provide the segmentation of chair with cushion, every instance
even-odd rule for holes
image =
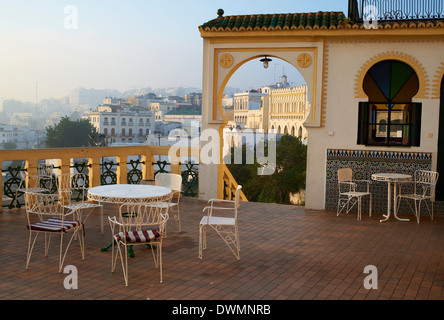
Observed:
[[[172,194],[161,200],[158,200],[147,203],[125,203],[119,207],[119,213],[118,217],[108,217],[113,237],[112,252],[112,271],[114,273],[117,259],[117,250],[121,260],[124,278],[126,287],[128,285],[128,248],[137,245],[148,245],[151,250],[155,265],[160,271],[160,282],[163,282],[162,265],[162,249],[163,235],[168,217],[168,205],[171,201]]]
[[[78,235],[82,258],[84,261],[84,251],[83,224],[78,220],[74,219],[73,214],[73,209],[67,212],[62,203],[62,195],[56,194],[39,193],[33,192],[25,192],[25,203],[27,218],[27,227],[29,231],[29,238],[26,265],[26,269],[28,269],[32,252],[37,239],[40,233],[45,233],[45,256],[48,256],[50,240],[52,235],[56,234],[60,236],[59,267],[59,272],[61,272],[65,258],[73,238]],[[63,250],[64,235],[71,232],[72,234],[64,251]]]
[[[200,222],[199,231],[199,258],[202,259],[203,250],[206,249],[206,231],[207,227],[211,227],[225,242],[229,248],[238,260],[240,259],[240,245],[237,214],[240,203],[240,194],[242,186],[239,185],[236,190],[235,195],[235,200],[209,199],[210,206],[206,206],[203,210],[203,212],[208,211],[207,215],[203,216]],[[217,216],[213,215],[213,211],[225,212],[229,212],[231,215],[219,215]],[[215,203],[219,203],[223,206],[216,206]],[[226,203],[226,207],[222,205]]]
[[[171,217],[172,216],[176,223],[178,228],[178,231],[181,232],[180,212],[179,205],[180,200],[181,196],[182,180],[182,176],[178,174],[166,173],[157,173],[155,177],[155,185],[158,186],[166,187],[172,190],[173,194],[173,199],[170,205],[170,209],[169,213]]]
[[[372,209],[372,195],[370,192],[370,180],[353,180],[353,172],[351,168],[342,168],[337,171],[338,177],[338,188],[339,192],[337,212],[337,216],[344,211],[348,214],[357,203],[357,220],[361,220],[362,204],[362,198],[369,196],[369,217],[371,217]],[[365,185],[365,188],[361,186],[361,185]],[[361,189],[362,191],[357,190]]]
[[[79,220],[85,223],[92,211],[96,208],[100,208],[101,222],[101,228],[102,234],[104,233],[103,226],[103,206],[104,205],[87,200],[88,184],[87,176],[83,173],[65,173],[58,176],[57,182],[58,182],[57,188],[59,193],[65,195],[64,200],[65,208],[75,211]],[[84,214],[84,210],[88,211]]]
[[[423,201],[426,205],[427,210],[431,217],[431,220],[433,220],[433,216],[435,196],[435,192],[437,181],[439,176],[438,172],[423,170],[417,170],[414,174],[414,178],[411,183],[407,182],[400,184],[397,197],[397,212],[403,198],[415,215],[418,224],[420,220],[421,210],[421,204]],[[431,204],[431,209],[429,206],[427,200],[429,200]],[[414,208],[412,207],[412,203],[414,203]],[[406,187],[410,184],[410,188]]]

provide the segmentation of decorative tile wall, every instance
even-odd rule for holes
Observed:
[[[338,198],[337,173],[338,169],[346,167],[352,168],[355,180],[371,180],[372,173],[379,173],[383,172],[390,173],[403,173],[413,175],[416,170],[431,170],[432,166],[432,153],[426,153],[405,152],[387,151],[367,151],[355,150],[333,149],[327,149],[326,178],[326,195],[325,206],[326,210],[336,210]],[[381,213],[385,214],[387,211],[387,183],[372,181],[370,188],[372,195],[372,209],[373,213]],[[363,203],[363,217],[368,214],[368,203]],[[400,207],[400,213],[405,208]]]

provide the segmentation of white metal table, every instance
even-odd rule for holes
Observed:
[[[128,202],[147,202],[155,200],[161,200],[172,192],[171,189],[164,187],[150,185],[130,184],[115,184],[113,185],[106,185],[90,188],[88,191],[88,198],[95,201],[102,202],[121,204]]]
[[[129,184],[116,184],[112,185],[106,185],[90,188],[87,195],[88,199],[101,202],[120,204],[131,202],[144,202],[161,201],[166,198],[172,193],[171,189],[164,187],[151,185]],[[103,215],[101,218],[101,223],[102,235],[103,233]],[[112,244],[100,250],[106,251]],[[130,256],[133,255],[131,251]]]
[[[393,210],[395,218],[401,221],[408,221],[411,219],[402,219],[397,216],[396,200],[397,188],[397,182],[406,182],[411,180],[412,176],[407,174],[393,173],[376,173],[371,176],[372,180],[379,181],[387,182],[388,186],[387,212],[386,218],[379,221],[381,222],[386,221],[390,218],[391,210],[391,184],[393,183],[394,186],[393,191]]]

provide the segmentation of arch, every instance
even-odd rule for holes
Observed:
[[[301,68],[298,64],[296,59],[290,60],[277,53],[269,53],[275,51],[279,52],[281,50],[274,48],[266,49],[260,48],[262,49],[256,49],[256,51],[261,51],[261,53],[255,52],[251,52],[251,56],[245,58],[233,66],[229,71],[221,83],[217,93],[217,104],[219,111],[223,118],[223,122],[227,121],[223,110],[222,101],[225,89],[229,81],[234,74],[240,67],[249,62],[256,59],[266,56],[270,58],[280,59],[286,62],[295,68],[300,74],[304,80],[308,88],[312,87],[307,81]],[[316,57],[314,50],[316,48],[305,48],[302,50],[299,48],[295,48],[294,51],[301,52],[308,52],[313,53],[314,57]],[[219,61],[215,60],[215,65],[217,62],[217,68],[219,68]],[[229,50],[222,52],[227,52],[231,50]],[[215,111],[213,106],[213,112]]]
[[[303,137],[303,131],[302,126],[300,126],[298,132],[298,137],[301,138]]]
[[[279,125],[277,130],[277,134],[281,134],[281,126]]]
[[[366,99],[367,97],[364,91],[363,86],[364,79],[370,69],[379,62],[386,60],[397,60],[405,63],[411,67],[416,73],[418,77],[419,81],[419,89],[417,93],[414,97],[417,98],[427,98],[429,89],[429,81],[428,76],[423,66],[413,57],[407,54],[398,52],[388,51],[379,54],[375,56],[368,60],[363,65],[356,76],[355,81],[355,99]]]
[[[296,132],[295,126],[293,124],[291,131],[291,135],[294,136],[295,136]]]
[[[364,78],[362,86],[365,93],[371,101],[384,102],[403,102],[410,101],[417,93],[419,89],[419,80],[415,71],[407,64],[398,60],[390,60],[381,61],[373,65],[368,71]]]
[[[284,128],[284,134],[288,134],[288,128],[286,125]]]

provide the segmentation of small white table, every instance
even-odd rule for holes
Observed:
[[[393,198],[393,209],[395,218],[401,221],[408,221],[411,219],[402,219],[397,216],[396,200],[397,188],[397,182],[404,182],[411,181],[412,176],[407,174],[391,173],[376,173],[371,176],[372,180],[379,181],[387,182],[388,186],[387,212],[386,218],[379,221],[381,222],[386,221],[390,218],[391,210],[391,183],[395,184],[394,185]]]
[[[121,204],[128,202],[147,202],[155,200],[162,200],[163,197],[168,196],[172,192],[171,189],[164,187],[150,185],[130,184],[115,184],[113,185],[106,185],[90,188],[88,191],[88,198],[95,201],[102,202]]]
[[[142,202],[161,201],[169,195],[171,194],[172,190],[166,187],[150,185],[130,184],[116,184],[112,185],[106,185],[90,188],[87,195],[88,199],[101,202],[120,204],[131,202]],[[101,228],[102,234],[104,233],[103,226],[103,215],[101,218]],[[106,251],[111,245],[101,249],[102,251]],[[133,256],[132,250],[129,256]]]

